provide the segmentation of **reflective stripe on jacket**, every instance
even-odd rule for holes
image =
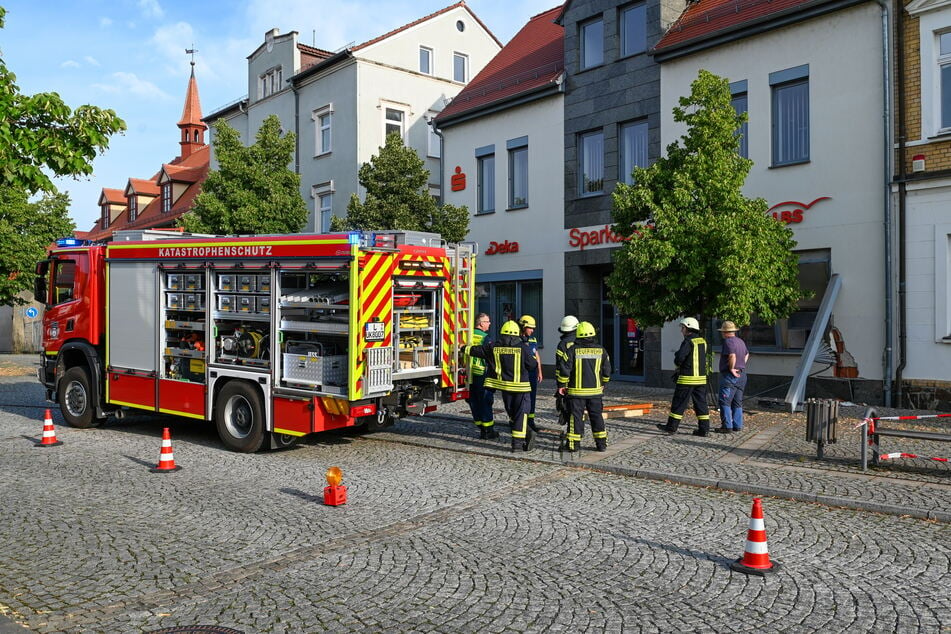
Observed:
[[[478,358],[467,354],[470,373],[473,376],[483,376],[486,371],[486,364],[484,359]],[[488,334],[480,329],[476,328],[473,331],[472,341],[474,346],[478,346],[487,343],[486,340]]]
[[[574,332],[569,333],[564,333],[561,335],[561,339],[557,345],[555,354],[556,358],[556,381],[560,384],[567,383],[569,377],[567,376],[560,377],[559,373],[560,363],[562,359],[567,363],[568,355],[567,357],[568,351],[575,343],[576,337]]]
[[[486,369],[484,386],[489,389],[497,389],[509,392],[530,392],[531,388],[528,377],[533,373],[537,373],[537,363],[536,359],[527,346],[518,336],[510,335],[501,335],[499,341],[468,348],[468,355],[486,360]]]
[[[568,348],[564,358],[558,356],[556,377],[559,387],[565,387],[568,396],[588,397],[602,395],[605,383],[609,382],[612,368],[609,356],[605,349],[590,338],[575,341],[574,345]]]

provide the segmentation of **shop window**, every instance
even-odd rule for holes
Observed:
[[[766,323],[754,315],[749,326],[740,331],[739,336],[744,339],[751,349],[782,351],[800,351],[804,348],[814,323],[831,275],[831,253],[828,249],[799,252],[799,280],[801,288],[808,292],[810,296],[800,301],[796,311],[786,318],[779,320],[772,324]]]
[[[485,312],[491,316],[493,332],[489,334],[493,340],[497,340],[499,328],[507,321],[517,321],[519,317],[526,314],[531,315],[536,319],[535,335],[539,343],[539,347],[543,346],[543,332],[544,334],[542,283],[541,279],[489,282],[481,282],[476,284],[477,305],[476,312]]]

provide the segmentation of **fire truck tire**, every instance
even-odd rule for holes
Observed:
[[[271,432],[271,449],[285,449],[294,446],[301,438],[290,434],[288,434]]]
[[[65,420],[70,426],[83,429],[94,427],[102,423],[103,419],[96,418],[90,377],[85,367],[75,366],[66,371],[58,387],[58,399]]]
[[[260,393],[254,386],[242,381],[231,381],[225,385],[219,393],[215,416],[217,430],[220,438],[225,446],[234,451],[253,454],[261,448],[265,436],[264,425],[264,411]]]

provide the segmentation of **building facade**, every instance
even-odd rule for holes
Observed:
[[[358,168],[378,152],[388,133],[396,132],[422,157],[433,178],[429,188],[435,197],[439,195],[440,142],[429,123],[502,46],[463,1],[372,40],[334,53],[301,44],[297,32],[281,34],[275,29],[265,34],[265,42],[248,57],[248,97],[206,117],[208,123],[222,119],[238,131],[246,144],[250,144],[265,117],[277,115],[285,131],[294,131],[297,141],[293,168],[301,177],[301,192],[311,211],[305,231],[328,231],[332,216],[344,217],[351,194],[365,195],[358,182]]]
[[[672,110],[681,96],[688,95],[700,68],[729,79],[736,108],[749,113],[741,147],[753,164],[743,192],[748,196],[765,198],[778,222],[786,222],[794,233],[800,265],[800,285],[813,292],[789,318],[766,324],[756,319],[739,333],[751,348],[751,393],[777,388],[769,395],[783,397],[819,315],[821,300],[835,288],[834,276],[842,282],[829,319],[857,367],[858,379],[836,380],[835,368],[816,365],[807,371],[828,379],[821,385],[847,399],[881,403],[890,388],[889,374],[894,372],[889,331],[894,318],[888,302],[892,279],[888,264],[891,254],[886,235],[893,216],[889,196],[891,138],[882,118],[889,100],[884,76],[892,57],[882,32],[888,16],[875,2],[783,2],[771,7],[731,5],[728,11],[716,0],[701,0],[690,5],[654,51],[661,68],[661,138],[665,146],[685,132],[672,118]],[[674,324],[663,330],[661,348],[674,349],[681,338]],[[669,353],[662,360],[665,373],[674,369]]]
[[[468,239],[478,244],[477,288],[477,310],[491,315],[494,332],[507,320],[530,314],[536,319],[542,364],[552,366],[558,338],[556,331],[565,310],[562,216],[564,202],[559,178],[563,169],[563,29],[554,23],[560,9],[556,8],[533,17],[435,120],[444,141],[445,202],[469,208],[471,215]]]

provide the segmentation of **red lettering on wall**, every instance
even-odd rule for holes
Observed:
[[[574,228],[569,231],[569,247],[583,250],[587,247],[609,244],[614,244],[630,240],[631,239],[615,233],[612,229],[611,225],[606,225],[602,228],[597,230],[585,230]],[[640,233],[635,231],[636,234]]]
[[[767,210],[776,220],[789,224],[802,222],[804,212],[820,201],[832,199],[827,196],[822,196],[807,204],[796,201],[786,201],[775,204]]]
[[[489,246],[484,253],[485,256],[500,254],[513,254],[519,252],[519,243],[516,241],[507,241],[500,243],[494,241],[490,242]]]
[[[463,191],[466,187],[466,175],[462,171],[460,166],[455,166],[455,173],[451,177],[451,191]]]

